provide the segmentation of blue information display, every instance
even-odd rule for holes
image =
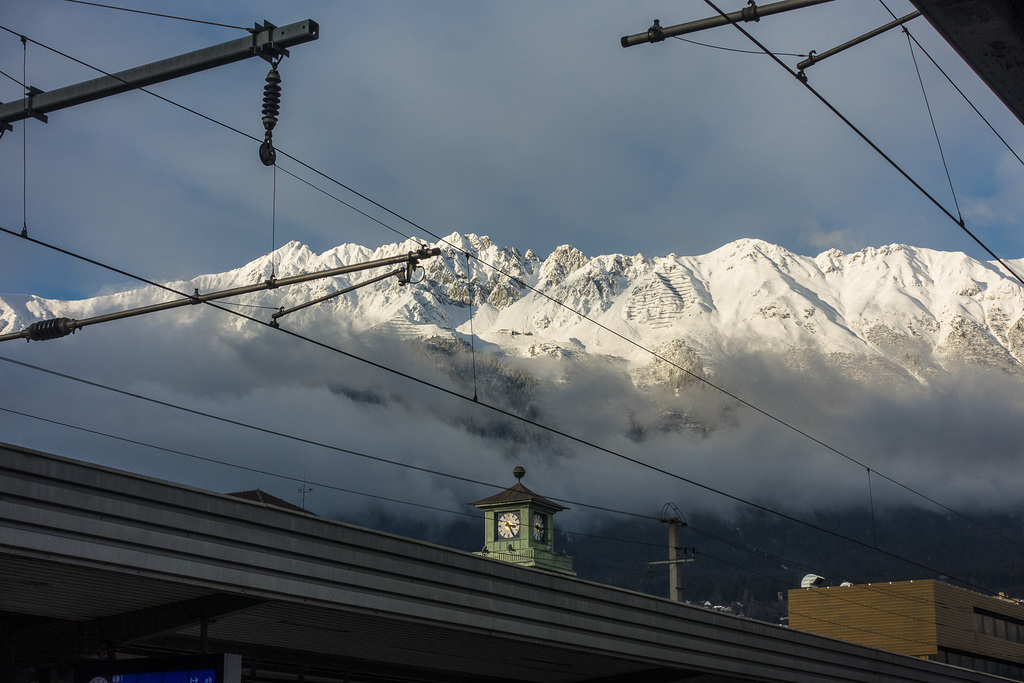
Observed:
[[[101,675],[95,677],[88,683],[223,683],[218,678],[216,669],[201,669],[199,670],[167,671],[163,672],[110,674],[109,678]]]
[[[174,658],[144,659],[130,659],[118,661],[93,661],[79,664],[75,668],[75,683],[240,683],[240,659],[238,655],[221,654]]]

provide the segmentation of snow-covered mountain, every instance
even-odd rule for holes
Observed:
[[[383,332],[406,339],[468,339],[472,330],[476,349],[502,358],[605,358],[628,368],[637,384],[679,385],[694,376],[712,377],[737,354],[775,354],[796,368],[813,358],[866,381],[927,382],[937,374],[978,367],[996,368],[1024,377],[1024,288],[995,265],[957,254],[894,244],[849,254],[833,250],[814,256],[801,256],[757,239],[743,239],[701,256],[586,255],[571,246],[561,246],[545,258],[510,247],[500,247],[484,236],[452,234],[438,244],[443,254],[425,261],[414,283],[401,286],[394,277],[282,318],[281,326],[309,332],[327,330],[355,334]],[[422,246],[409,242],[372,249],[349,244],[318,254],[295,242],[236,270],[169,284],[180,292],[212,292],[265,281],[273,271],[280,278],[404,253]],[[16,331],[51,316],[81,319],[170,299],[166,291],[145,287],[79,301],[58,301],[20,295],[0,295],[0,334]],[[290,307],[379,275],[377,269],[245,295],[237,302],[274,308]],[[224,324],[255,331],[253,323],[224,317]],[[152,315],[187,317],[181,309]],[[269,312],[249,313],[269,320]]]

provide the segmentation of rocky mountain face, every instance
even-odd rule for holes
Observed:
[[[439,244],[442,255],[422,262],[416,282],[401,286],[394,277],[283,318],[282,325],[308,331],[329,330],[355,334],[385,333],[408,339],[427,339],[440,348],[473,340],[477,350],[498,359],[605,359],[626,369],[636,385],[677,389],[696,378],[713,377],[738,353],[774,353],[795,369],[814,360],[868,383],[926,383],[940,374],[979,367],[992,368],[1024,377],[1024,288],[995,265],[956,254],[893,244],[847,255],[834,249],[810,258],[755,239],[739,240],[702,256],[586,255],[566,244],[544,258],[530,251],[498,246],[485,236],[452,234]],[[318,255],[297,242],[233,271],[170,284],[180,291],[207,293],[267,280],[273,262],[277,278],[405,253],[421,245],[410,242],[373,249],[346,244]],[[167,292],[148,287],[79,301],[53,301],[31,296],[0,296],[0,332],[13,332],[41,319],[63,316],[79,319],[169,299]],[[378,275],[378,269],[251,294],[238,301],[272,308],[289,307]],[[244,329],[252,323],[227,321]]]

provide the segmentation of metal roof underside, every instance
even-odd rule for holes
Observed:
[[[1019,0],[911,0],[926,18],[1018,118],[1024,124],[1024,4]]]

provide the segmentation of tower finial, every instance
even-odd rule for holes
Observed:
[[[526,472],[525,468],[520,466],[516,466],[513,471],[513,475],[518,479],[516,480],[521,480],[524,476]]]

